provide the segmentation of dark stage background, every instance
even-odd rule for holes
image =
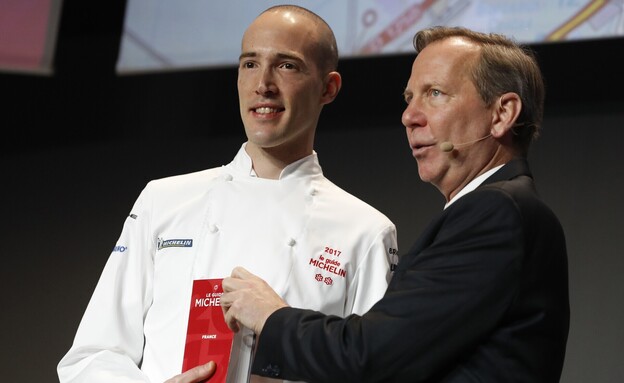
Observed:
[[[0,329],[4,351],[0,363],[4,382],[57,382],[55,366],[71,344],[76,327],[130,207],[148,180],[229,163],[244,139],[237,103],[235,68],[117,77],[114,70],[124,12],[124,2],[104,3],[69,0],[63,6],[54,76],[48,77],[0,73],[0,84],[4,95],[0,155],[2,222],[0,228],[3,260]],[[535,45],[548,86],[546,117],[542,137],[533,147],[530,158],[541,194],[559,216],[568,236],[572,322],[562,382],[618,383],[624,381],[624,330],[624,283],[621,276],[624,269],[623,220],[624,170],[620,145],[624,142],[623,39]],[[443,207],[443,199],[432,186],[421,183],[399,119],[403,108],[402,93],[414,57],[404,55],[380,58],[345,60],[339,65],[345,84],[336,102],[326,107],[317,136],[317,151],[327,177],[379,209],[397,223],[400,249],[405,252],[432,215]]]

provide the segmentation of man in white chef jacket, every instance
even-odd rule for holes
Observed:
[[[151,181],[143,190],[125,221],[121,235],[105,267],[79,327],[72,347],[58,365],[60,382],[163,382],[167,380],[179,382],[201,381],[201,377],[181,375],[191,292],[193,280],[226,277],[235,266],[243,266],[267,281],[291,306],[307,308],[341,316],[367,311],[385,292],[397,254],[396,230],[394,224],[380,212],[339,188],[324,177],[313,147],[316,126],[323,106],[332,102],[341,88],[341,77],[336,71],[338,56],[334,35],[329,26],[315,14],[296,6],[278,6],[265,11],[249,27],[243,37],[238,76],[240,111],[248,139],[231,162],[223,167]]]

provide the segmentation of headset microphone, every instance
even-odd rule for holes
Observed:
[[[488,135],[472,141],[466,142],[459,144],[453,144],[452,142],[448,141],[441,142],[439,145],[440,150],[444,152],[450,152],[459,147],[467,146],[486,139],[492,136],[489,133]]]
[[[454,145],[450,142],[447,141],[440,143],[439,148],[444,152],[450,152],[454,149]]]

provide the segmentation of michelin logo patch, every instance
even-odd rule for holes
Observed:
[[[159,250],[166,248],[177,247],[192,247],[193,245],[193,239],[169,239],[163,240],[162,238],[158,238],[157,247],[158,251]]]

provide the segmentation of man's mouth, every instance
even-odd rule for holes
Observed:
[[[268,114],[277,113],[284,110],[284,108],[263,107],[257,107],[259,108],[252,109],[255,113],[260,114]]]
[[[415,144],[411,146],[413,147],[412,148],[417,150],[420,149],[425,148],[433,145],[431,144]]]

